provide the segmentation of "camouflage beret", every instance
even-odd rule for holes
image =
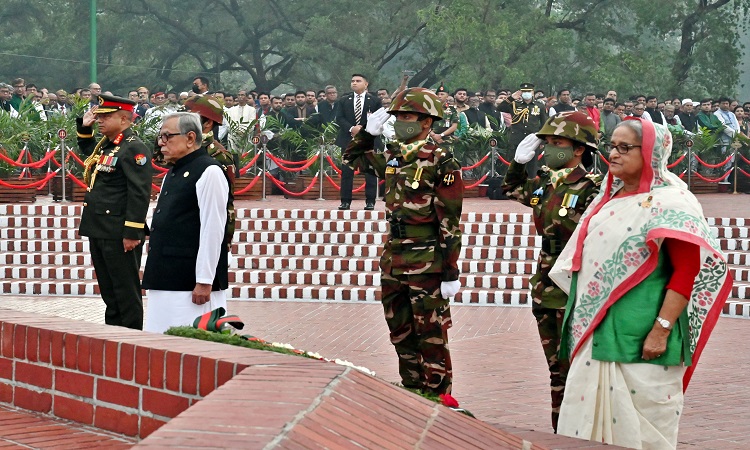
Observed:
[[[186,109],[208,119],[213,121],[218,124],[223,123],[223,107],[220,101],[212,95],[197,95],[185,101],[184,105]]]
[[[544,139],[545,136],[557,136],[564,137],[582,144],[593,149],[598,149],[597,138],[597,128],[593,120],[585,113],[578,111],[571,111],[569,112],[563,112],[547,120],[543,126],[536,134],[539,138]]]
[[[392,114],[396,112],[411,112],[430,116],[438,120],[442,120],[444,112],[442,104],[434,92],[428,89],[419,87],[414,87],[402,91],[394,97],[390,106],[388,112]]]

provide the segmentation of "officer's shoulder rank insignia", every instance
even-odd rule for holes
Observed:
[[[135,141],[135,137],[133,136],[131,136],[126,139],[127,142],[131,142]]]
[[[455,175],[451,173],[449,173],[444,176],[442,181],[444,186],[450,186],[455,183]]]
[[[114,143],[112,144],[118,145],[120,144],[124,136],[121,132],[112,142]]]
[[[539,188],[532,193],[532,198],[530,199],[530,203],[533,207],[539,203],[540,199],[543,194],[544,193],[543,188]]]
[[[147,163],[147,159],[145,155],[143,154],[137,154],[135,157],[135,163],[138,165],[143,166]]]

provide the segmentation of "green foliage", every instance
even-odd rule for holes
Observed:
[[[285,354],[305,357],[310,358],[303,353],[296,352],[285,348],[276,347],[260,340],[248,340],[238,335],[210,332],[186,326],[180,327],[171,327],[164,333],[169,335],[220,343],[260,350],[269,351]]]
[[[433,87],[443,79],[451,90],[457,88],[513,87],[530,80],[546,91],[571,86],[578,93],[612,88],[623,94],[648,93],[663,97],[732,94],[737,82],[741,50],[738,41],[750,4],[750,0],[679,1],[543,0],[500,2],[493,0],[441,0],[431,3],[372,0],[365,7],[350,0],[334,0],[325,2],[238,0],[136,0],[130,1],[98,0],[98,71],[102,87],[120,94],[141,84],[156,89],[187,90],[195,74],[209,77],[213,89],[254,88],[282,93],[296,88],[320,87],[329,83],[345,88],[353,71],[369,74],[372,88],[396,86],[403,68],[418,72],[410,83]],[[5,32],[0,40],[7,53],[0,63],[6,81],[19,74],[39,85],[70,90],[88,84],[88,2],[64,0],[5,0],[0,7]]]

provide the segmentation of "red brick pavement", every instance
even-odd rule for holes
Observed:
[[[549,431],[548,373],[529,308],[454,306],[452,310],[454,325],[449,334],[454,365],[454,394],[462,406],[472,411],[478,418],[512,432],[531,429]],[[367,367],[389,382],[399,381],[396,357],[387,337],[388,332],[379,304],[341,304],[261,302],[232,301],[229,306],[231,313],[240,315],[246,322],[245,332],[273,341],[289,343],[301,349],[318,352],[329,358],[336,357]],[[750,341],[750,327],[746,320],[721,318],[687,392],[679,439],[681,448],[710,449],[748,448],[750,444],[750,411],[744,398],[747,388],[746,375],[750,370],[745,343]]]
[[[74,450],[86,448],[106,448],[110,450],[129,449],[136,442],[135,440],[109,434],[104,431],[87,427],[68,421],[60,420],[10,408],[0,405],[0,448],[6,449],[51,449],[60,450],[69,449]]]

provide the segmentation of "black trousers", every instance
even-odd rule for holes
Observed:
[[[352,203],[352,196],[354,172],[351,168],[345,165],[342,165],[341,184],[340,197],[342,203]],[[370,174],[365,174],[365,191],[366,203],[375,203],[377,188],[377,177]]]
[[[122,239],[107,239],[89,238],[90,251],[101,295],[106,305],[105,320],[106,324],[141,330],[143,326],[143,310],[141,284],[139,274],[142,254],[143,242],[133,250],[128,252],[124,251]]]

